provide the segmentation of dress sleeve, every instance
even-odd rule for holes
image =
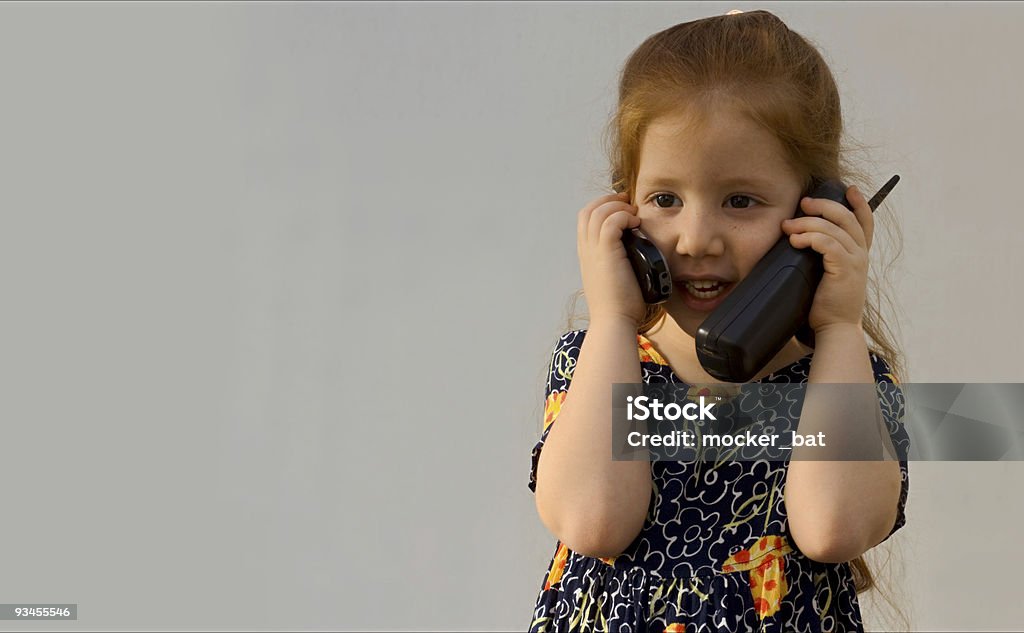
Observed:
[[[539,440],[532,449],[530,474],[528,487],[535,493],[537,470],[540,454],[552,425],[559,413],[569,387],[586,330],[575,330],[563,334],[555,345],[549,364],[544,396],[543,429]]]
[[[883,541],[887,539],[897,530],[906,524],[905,510],[909,487],[908,457],[910,449],[910,439],[903,420],[905,409],[904,395],[897,378],[886,361],[872,352],[871,359],[883,417],[888,429],[899,460],[901,476],[901,485],[897,508],[897,516],[893,527]]]

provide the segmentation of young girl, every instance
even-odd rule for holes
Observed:
[[[681,24],[649,37],[632,55],[623,69],[613,130],[612,170],[616,194],[596,198],[578,213],[577,245],[590,328],[564,333],[553,351],[547,385],[543,434],[533,451],[530,481],[541,520],[558,540],[531,619],[530,631],[863,631],[856,593],[874,584],[861,555],[903,526],[908,481],[906,461],[617,461],[611,459],[611,384],[620,383],[721,384],[705,372],[696,357],[694,336],[701,323],[781,236],[823,255],[825,273],[813,300],[809,323],[816,336],[813,351],[793,338],[753,380],[765,383],[865,383],[871,392],[852,412],[820,401],[813,417],[804,406],[799,431],[810,433],[831,414],[852,415],[867,428],[880,414],[895,444],[907,447],[896,372],[901,359],[875,306],[866,301],[873,218],[863,193],[853,186],[846,193],[855,213],[830,200],[806,198],[813,179],[864,180],[840,161],[841,108],[834,78],[816,49],[768,11],[729,14]],[[672,297],[660,307],[646,307],[621,242],[622,231],[640,226],[666,257],[675,283]],[[799,205],[807,217],[791,219]]]

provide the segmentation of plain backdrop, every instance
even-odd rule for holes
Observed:
[[[739,9],[768,8],[821,47],[839,82],[849,132],[867,146],[878,184],[894,172],[904,177],[883,211],[902,223],[905,248],[894,278],[904,347],[916,382],[1022,382],[1022,201],[1019,192],[1024,88],[1013,64],[1024,56],[1024,5],[1006,3],[264,3],[7,3],[0,6],[0,291],[0,499],[0,603],[78,603],[79,621],[32,625],[40,630],[320,630],[525,630],[555,542],[538,519],[527,484],[531,449],[540,432],[543,379],[552,346],[565,327],[566,299],[581,286],[575,250],[576,212],[608,189],[602,133],[614,106],[618,72],[631,51],[651,34],[680,22]],[[911,463],[908,524],[893,540],[896,589],[915,630],[996,630],[1020,626],[1024,613],[1019,589],[1022,463]]]

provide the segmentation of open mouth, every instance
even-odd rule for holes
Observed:
[[[680,284],[690,295],[698,299],[705,300],[713,299],[719,296],[724,292],[732,285],[732,283],[713,280],[687,280]]]

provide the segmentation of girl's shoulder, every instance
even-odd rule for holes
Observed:
[[[553,360],[561,356],[576,359],[587,332],[586,327],[567,331],[560,335],[553,352]],[[651,363],[668,367],[669,363],[660,355],[651,342],[643,335],[638,332],[636,336],[638,355],[640,362]]]

